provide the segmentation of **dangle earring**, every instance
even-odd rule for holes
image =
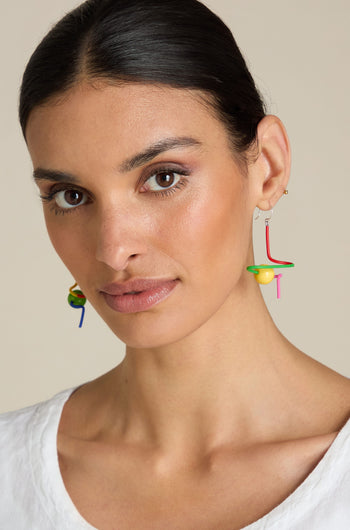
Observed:
[[[265,226],[266,248],[267,256],[270,261],[277,265],[266,265],[268,264],[248,266],[247,269],[248,271],[253,273],[257,282],[261,284],[266,284],[270,283],[275,278],[277,282],[277,298],[279,299],[281,294],[280,281],[282,274],[275,275],[274,268],[291,268],[296,265],[292,262],[277,260],[271,257],[270,248],[270,243],[269,224],[272,218],[273,210],[271,210],[270,216],[265,219]],[[261,213],[260,208],[258,215],[255,219],[259,218]],[[286,189],[284,193],[285,195],[289,192]]]
[[[86,298],[80,289],[74,289],[78,286],[76,282],[69,290],[68,301],[69,305],[74,308],[77,309],[82,309],[81,320],[80,318],[79,328],[81,328],[83,324],[85,313],[85,308]]]

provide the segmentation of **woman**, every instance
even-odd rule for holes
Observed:
[[[19,115],[42,199],[47,228],[54,247],[89,301],[114,333],[126,344],[126,359],[112,371],[76,389],[63,392],[46,403],[1,416],[2,492],[0,526],[5,528],[114,529],[297,529],[346,529],[349,525],[350,381],[302,353],[281,334],[270,317],[253,274],[246,269],[253,264],[252,219],[256,208],[270,213],[287,189],[290,165],[290,148],[285,130],[278,117],[265,115],[262,101],[230,32],[217,17],[196,0],[160,0],[101,1],[89,0],[56,24],[34,53],[23,77]]]

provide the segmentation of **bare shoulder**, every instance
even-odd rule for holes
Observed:
[[[324,399],[328,401],[329,405],[327,408],[329,412],[333,412],[335,422],[338,422],[338,429],[342,426],[350,416],[350,379],[339,373],[327,367],[324,369],[324,379],[321,379],[323,390]]]
[[[310,397],[311,409],[313,409],[313,415],[318,425],[317,431],[321,434],[331,433],[339,431],[350,417],[350,379],[325,365],[315,360],[305,356],[306,369],[305,371],[310,390]],[[305,406],[309,405],[306,401]]]

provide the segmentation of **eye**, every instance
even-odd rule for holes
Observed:
[[[173,171],[168,171],[162,170],[149,177],[145,183],[145,187],[147,191],[160,191],[166,189],[174,187],[178,184],[181,179],[181,175]]]
[[[71,189],[59,191],[55,193],[54,199],[58,207],[64,209],[69,209],[74,208],[83,204],[87,202],[87,194],[79,190]]]

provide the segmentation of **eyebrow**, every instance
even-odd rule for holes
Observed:
[[[163,152],[181,147],[186,147],[193,146],[198,147],[202,146],[202,143],[194,138],[190,137],[170,137],[158,141],[151,145],[145,150],[124,161],[119,167],[119,171],[123,173],[128,172],[150,161]]]
[[[33,173],[33,177],[35,181],[43,181],[45,180],[57,182],[63,182],[67,183],[78,184],[78,180],[75,176],[68,173],[56,170],[51,170],[42,168],[38,167],[40,168],[35,169]]]
[[[158,141],[148,147],[148,148],[126,160],[119,166],[119,170],[122,174],[128,172],[150,161],[160,154],[169,150],[184,147],[201,147],[203,144],[197,139],[190,137],[170,137]],[[79,179],[73,175],[69,173],[57,170],[51,170],[38,167],[33,171],[33,177],[35,181],[42,181],[46,180],[56,182],[65,182],[75,184],[79,184]]]

